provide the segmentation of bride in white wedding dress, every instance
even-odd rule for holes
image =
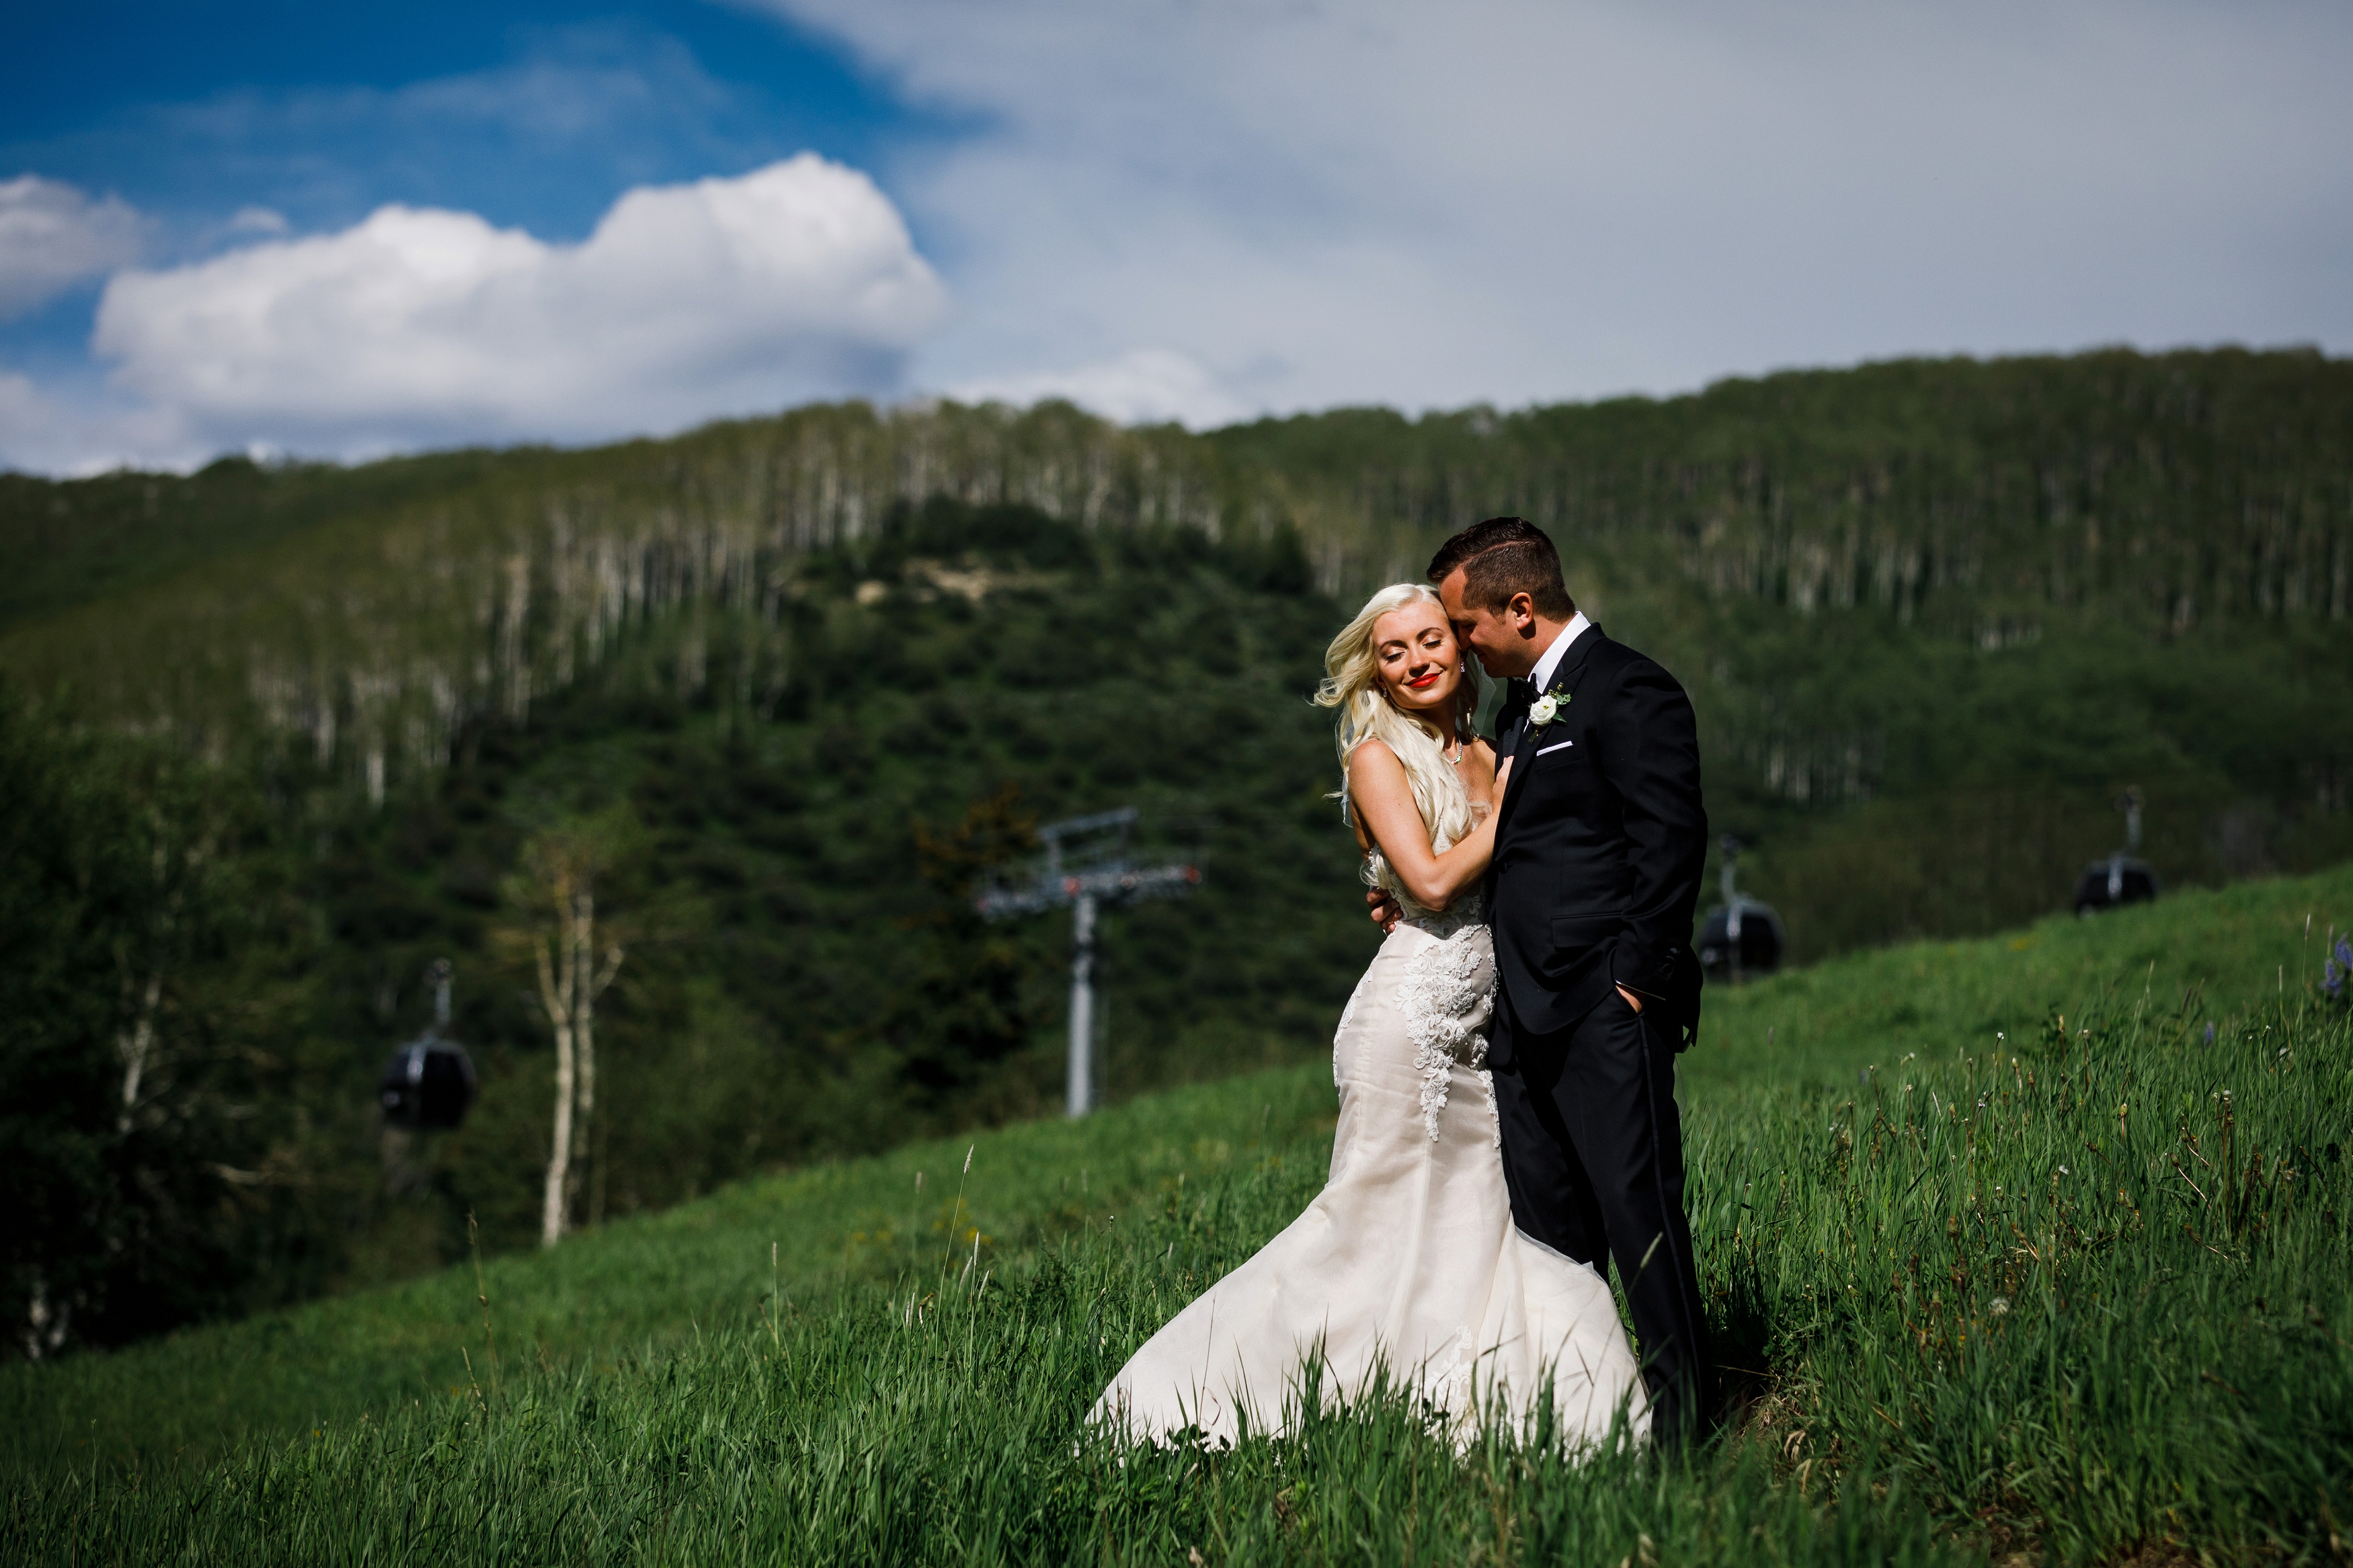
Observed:
[[[1366,1391],[1380,1366],[1443,1417],[1461,1442],[1493,1411],[1526,1432],[1548,1387],[1558,1440],[1572,1447],[1600,1441],[1622,1411],[1632,1436],[1648,1432],[1640,1373],[1608,1286],[1596,1271],[1519,1234],[1512,1222],[1490,1078],[1482,1066],[1496,974],[1478,892],[1493,840],[1491,802],[1502,799],[1492,749],[1467,734],[1475,689],[1436,593],[1415,584],[1380,590],[1330,646],[1318,703],[1336,708],[1348,816],[1366,853],[1367,880],[1395,894],[1406,915],[1388,935],[1341,1014],[1333,1056],[1340,1109],[1327,1184],[1298,1220],[1161,1328],[1101,1394],[1091,1417],[1143,1439],[1165,1439],[1195,1428],[1214,1446],[1284,1430],[1310,1357],[1322,1358],[1324,1399],[1337,1404]]]

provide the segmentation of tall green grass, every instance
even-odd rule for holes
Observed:
[[[498,1258],[376,1289],[184,1332],[121,1352],[0,1369],[0,1462],[11,1470],[98,1462],[140,1468],[206,1458],[230,1445],[343,1424],[366,1412],[451,1396],[469,1386],[470,1363],[484,1380],[536,1368],[607,1366],[657,1355],[706,1331],[735,1326],[765,1312],[772,1295],[791,1302],[828,1301],[846,1285],[895,1278],[968,1247],[976,1230],[990,1261],[1028,1254],[1061,1235],[1106,1226],[1161,1184],[1213,1179],[1328,1136],[1334,1111],[1328,1074],[1280,1073],[1172,1092],[1080,1122],[1042,1121],[734,1185],[697,1203],[571,1237],[559,1251]],[[986,1149],[968,1184],[958,1168],[976,1142]],[[496,1347],[483,1331],[485,1294]]]
[[[2138,1005],[2216,1017],[2299,994],[2318,979],[2328,941],[2353,926],[2353,864],[2314,875],[2183,890],[2159,901],[2088,919],[2056,914],[2024,929],[1969,940],[1918,942],[1864,952],[1739,987],[1712,987],[1705,995],[1702,1045],[1680,1059],[1684,1083],[1703,1095],[1740,1091],[1757,1083],[1852,1084],[1862,1068],[1890,1064],[1906,1053],[1936,1058],[1990,1049],[2000,1038],[2030,1036],[2052,1014]]]
[[[1329,1090],[1309,1075],[1270,1075],[1137,1105],[1085,1125],[1019,1128],[982,1139],[965,1176],[958,1146],[750,1189],[540,1258],[491,1267],[487,1331],[470,1271],[416,1291],[308,1309],[357,1342],[395,1300],[438,1318],[437,1378],[285,1436],[250,1403],[243,1441],[174,1463],[154,1444],[72,1443],[75,1403],[166,1426],[216,1379],[269,1378],[275,1353],[248,1324],[129,1354],[11,1373],[7,1426],[44,1431],[44,1452],[16,1444],[0,1548],[19,1562],[1190,1561],[1924,1562],[2026,1551],[2040,1560],[2331,1561],[2353,1523],[2352,1024],[2290,975],[2228,1017],[2145,980],[1962,1049],[1885,1049],[1860,1079],[1698,1091],[1689,1111],[1694,1228],[1718,1348],[1739,1397],[1726,1438],[1696,1456],[1606,1455],[1582,1465],[1499,1434],[1460,1454],[1395,1397],[1228,1452],[1117,1450],[1082,1429],[1082,1413],[1112,1373],[1157,1325],[1290,1219],[1323,1180]],[[795,1190],[809,1212],[770,1264],[760,1225]],[[632,1328],[565,1342],[557,1300],[572,1292],[576,1321]],[[322,1345],[302,1366],[326,1399],[340,1365]],[[655,1300],[667,1289],[689,1323],[662,1338]],[[931,1160],[920,1208],[905,1158]],[[2100,940],[2127,944],[2147,934],[2119,920]],[[2315,889],[2278,886],[2272,913]]]
[[[1748,1371],[1749,1408],[1718,1448],[1681,1460],[1616,1455],[1577,1467],[1542,1447],[1491,1437],[1461,1458],[1399,1398],[1229,1453],[1121,1451],[1082,1429],[1087,1404],[1144,1336],[1293,1215],[1321,1177],[1313,1144],[1213,1181],[1185,1184],[1001,1275],[962,1246],[888,1284],[857,1285],[807,1306],[776,1300],[673,1349],[598,1367],[491,1369],[484,1336],[460,1389],[183,1472],[71,1468],[16,1483],[5,1528],[14,1561],[253,1562],[1160,1561],[1924,1561],[1996,1544],[2032,1544],[2051,1561],[2093,1562],[2158,1543],[2224,1557],[2325,1558],[2353,1506],[2353,1278],[2344,1223],[2351,1031],[2342,1017],[2273,1006],[2218,1028],[2129,1012],[1961,1061],[1902,1063],[1844,1100],[1790,1095],[1697,1119],[1695,1230],[1723,1355]]]

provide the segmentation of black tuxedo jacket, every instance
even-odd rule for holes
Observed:
[[[1597,626],[1571,645],[1546,689],[1563,700],[1554,722],[1538,730],[1525,723],[1525,702],[1508,703],[1498,727],[1498,755],[1515,759],[1501,813],[1485,891],[1499,970],[1518,1029],[1539,1034],[1567,1028],[1621,984],[1643,997],[1646,1014],[1686,1046],[1696,1037],[1702,978],[1691,941],[1707,837],[1694,710],[1683,689],[1662,668],[1625,646],[1609,641]]]

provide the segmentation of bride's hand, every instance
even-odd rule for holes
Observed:
[[[1506,758],[1497,773],[1491,795],[1491,805],[1499,809],[1503,802],[1512,769],[1516,758]]]

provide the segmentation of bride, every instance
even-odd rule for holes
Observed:
[[[1527,1431],[1548,1388],[1557,1433],[1571,1447],[1599,1441],[1622,1410],[1638,1437],[1649,1426],[1637,1366],[1608,1286],[1596,1271],[1519,1234],[1512,1223],[1490,1075],[1482,1067],[1496,973],[1478,889],[1489,865],[1501,785],[1491,747],[1468,733],[1476,686],[1435,591],[1406,583],[1379,590],[1330,645],[1317,703],[1336,709],[1345,812],[1366,853],[1366,880],[1393,893],[1404,911],[1342,1012],[1333,1051],[1339,1113],[1327,1184],[1294,1223],[1166,1324],[1130,1360],[1099,1398],[1091,1417],[1144,1439],[1165,1439],[1195,1428],[1213,1445],[1283,1431],[1311,1356],[1323,1361],[1324,1398],[1335,1404],[1369,1389],[1379,1367],[1443,1416],[1459,1442],[1490,1412]]]

